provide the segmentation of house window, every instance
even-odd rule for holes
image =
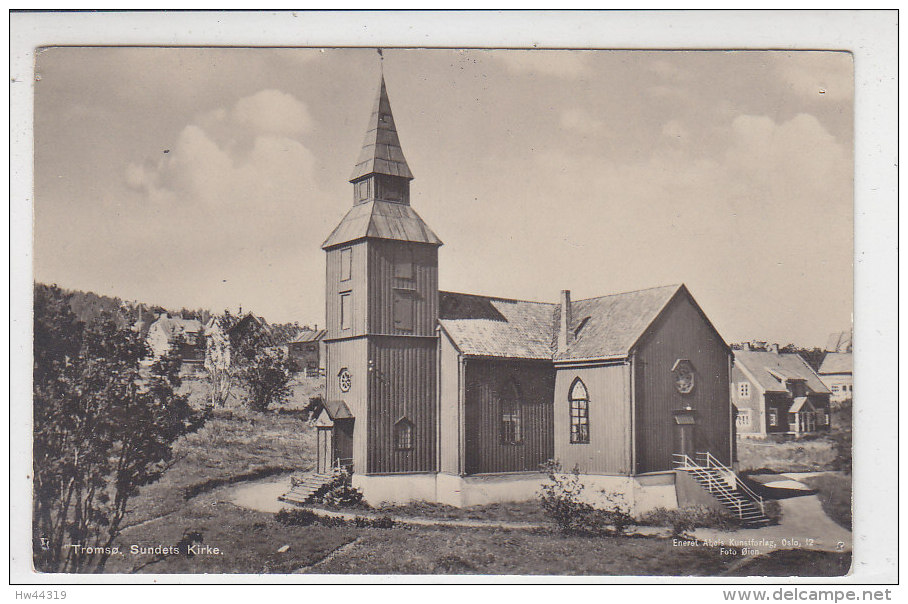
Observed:
[[[517,444],[521,442],[521,407],[519,395],[516,385],[512,381],[505,389],[505,394],[500,400],[501,417],[500,428],[500,433],[501,443],[511,445]]]
[[[740,427],[749,427],[751,424],[751,417],[749,409],[742,409],[738,411],[736,419],[736,424]]]
[[[351,328],[352,311],[351,294],[348,292],[340,295],[340,324],[343,331]]]
[[[397,450],[409,450],[413,448],[413,425],[407,418],[403,418],[395,424],[395,445]]]
[[[770,408],[769,413],[769,426],[778,426],[778,412],[777,408]]]
[[[589,405],[589,399],[587,390],[584,384],[580,378],[576,378],[572,386],[569,395],[570,409],[570,442],[574,444],[582,444],[589,443],[589,419],[588,415]]]
[[[395,291],[394,304],[394,326],[396,330],[411,331],[413,328],[413,312],[414,308],[413,299],[409,293],[400,291]]]
[[[352,275],[352,248],[346,248],[341,250],[340,254],[341,262],[341,273],[340,280],[345,281],[350,280]]]
[[[395,253],[394,274],[396,278],[405,279],[413,279],[413,253],[411,247],[397,247]]]
[[[834,384],[833,386],[832,384],[831,391],[834,393],[839,393],[840,391],[840,387],[838,384]]]
[[[746,399],[750,399],[750,386],[749,382],[742,382],[738,384],[739,392],[739,398]]]

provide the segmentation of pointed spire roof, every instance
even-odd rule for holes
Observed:
[[[364,176],[374,173],[403,177],[411,180],[414,178],[408,166],[401,147],[394,121],[383,75],[382,75],[378,95],[375,101],[360,155],[350,180],[352,182]]]

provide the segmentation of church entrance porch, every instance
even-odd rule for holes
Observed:
[[[343,401],[329,401],[316,421],[317,437],[317,473],[328,473],[334,469],[345,468],[353,471],[353,443],[354,417]]]

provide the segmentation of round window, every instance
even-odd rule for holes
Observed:
[[[339,387],[342,392],[347,392],[350,390],[352,381],[351,374],[347,368],[344,368],[338,373]]]

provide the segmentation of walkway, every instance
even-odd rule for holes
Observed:
[[[800,548],[825,551],[843,552],[852,550],[852,534],[829,518],[824,512],[817,495],[810,495],[779,500],[782,510],[782,524],[756,529],[743,529],[732,531],[700,527],[691,532],[692,536],[703,541],[737,548],[746,547],[749,553],[763,554],[778,549]],[[300,509],[295,505],[278,501],[278,497],[290,490],[290,477],[285,475],[242,483],[228,488],[225,493],[229,501],[241,507],[274,514],[283,509]],[[496,528],[516,530],[552,529],[551,525],[505,521],[392,516],[395,523],[418,526],[441,526],[467,528]],[[670,537],[670,530],[663,527],[634,526],[629,528],[627,535]],[[373,515],[367,512],[348,512],[308,508],[319,515],[352,521],[357,517]]]

